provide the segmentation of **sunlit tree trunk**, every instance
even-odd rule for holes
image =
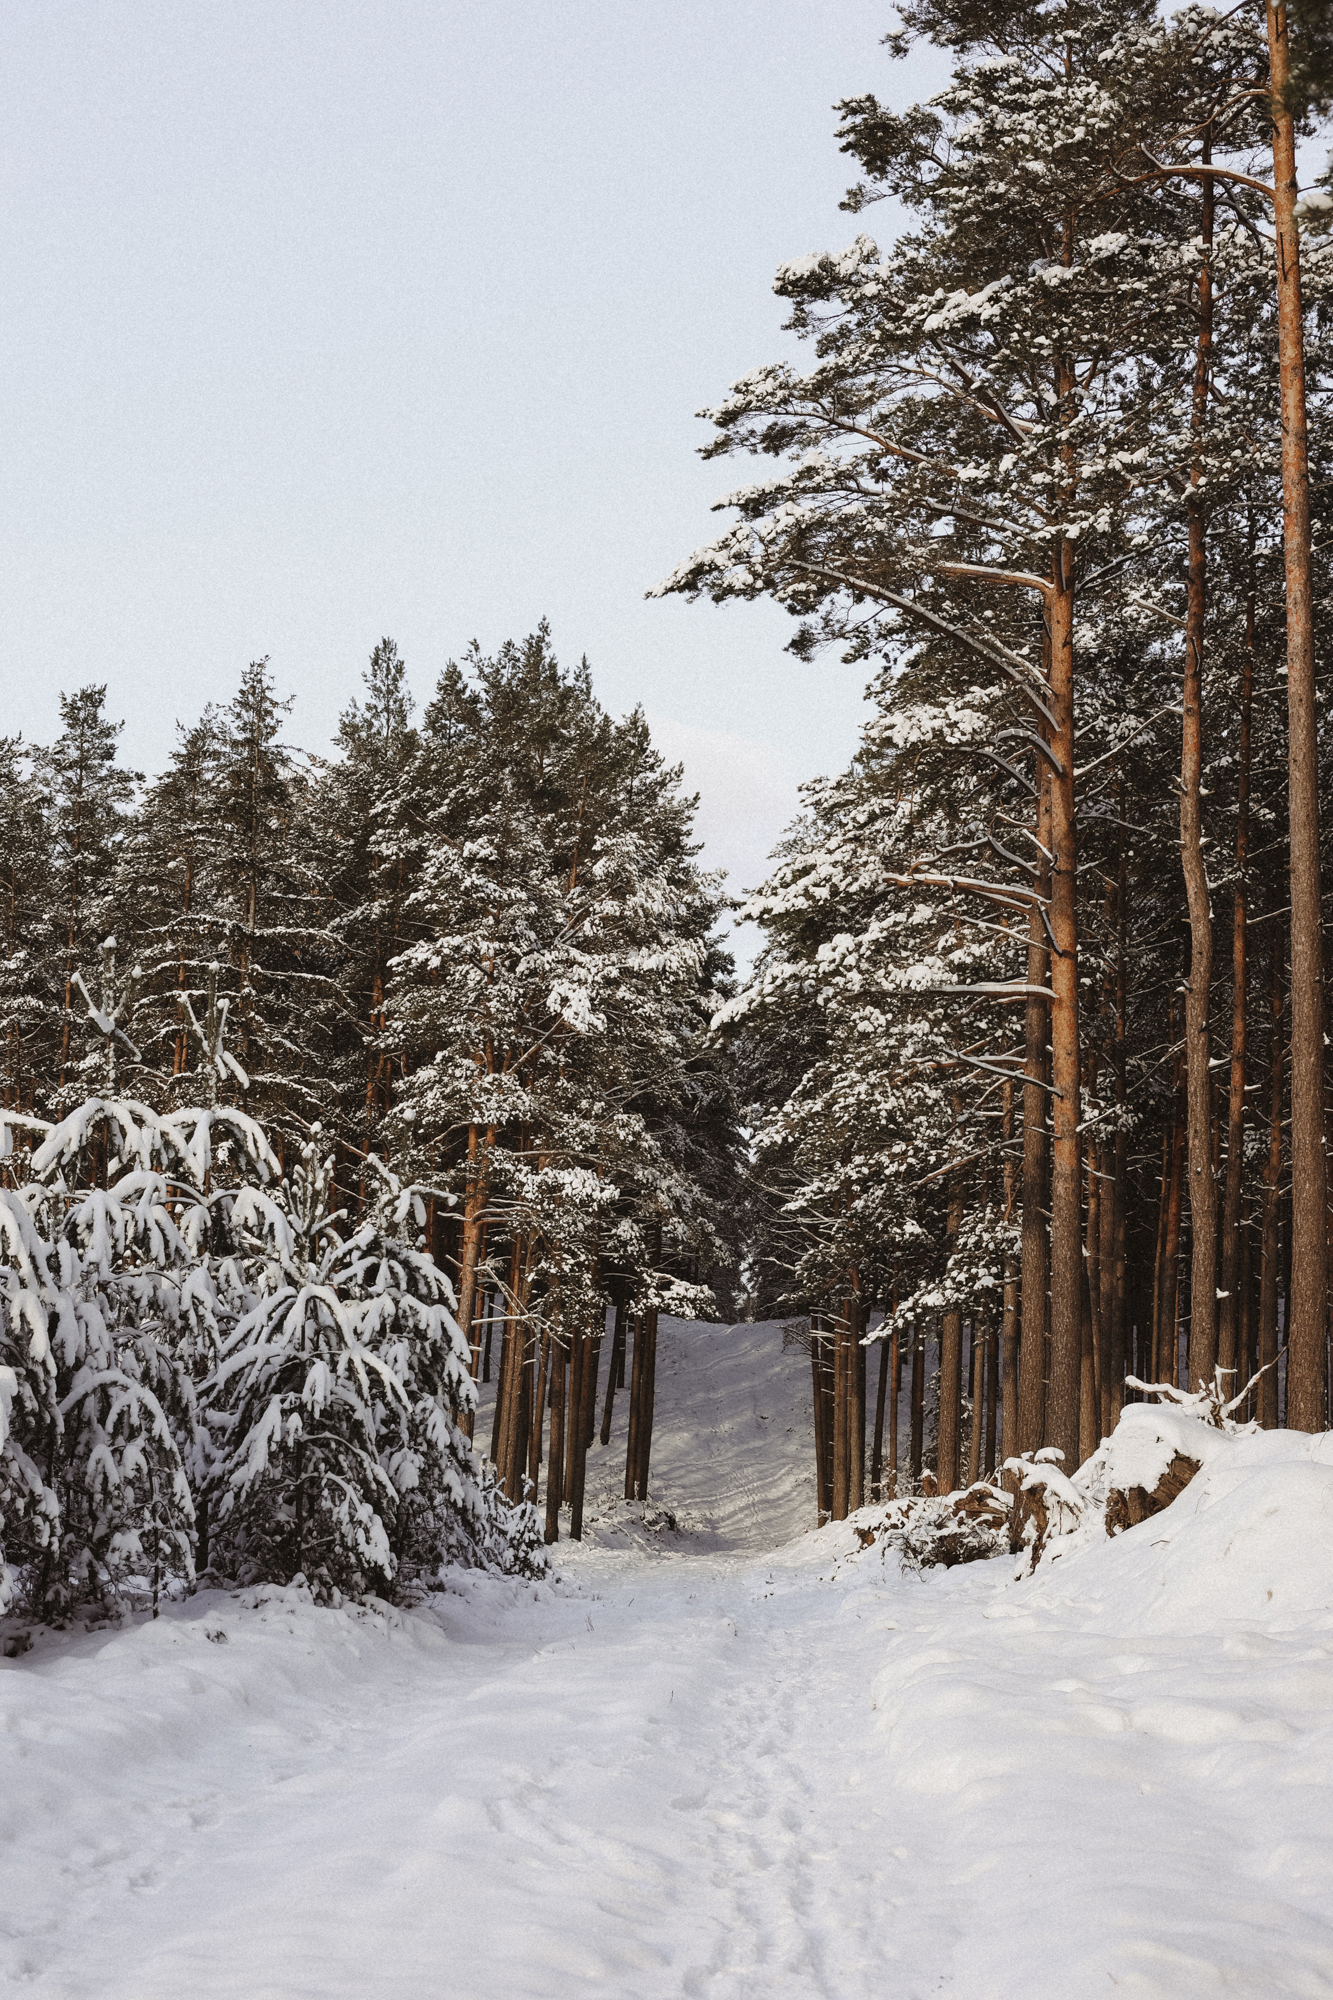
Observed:
[[[1290,860],[1292,1281],[1288,1304],[1287,1420],[1289,1427],[1312,1431],[1324,1428],[1327,1309],[1326,1167],[1324,1148],[1323,984],[1316,699],[1307,434],[1294,123],[1282,102],[1288,75],[1287,9],[1271,0],[1266,8],[1271,83],[1279,361],[1282,425],[1283,538],[1286,592]]]

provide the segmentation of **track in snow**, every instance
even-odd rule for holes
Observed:
[[[473,1578],[397,1622],[317,1610],[276,1592],[257,1605],[211,1592],[150,1626],[43,1642],[22,1661],[0,1663],[0,1982],[31,1993],[111,2000],[472,2000],[472,1996],[879,2000],[923,1997],[1313,1995],[1332,1991],[1333,1618],[1286,1636],[1111,1634],[1087,1592],[1007,1589],[1001,1563],[919,1582],[839,1530],[799,1535],[812,1510],[805,1355],[782,1353],[777,1328],[710,1330],[664,1328],[652,1487],[680,1528],[645,1535],[614,1500],[616,1451],[593,1455],[594,1533],[552,1588]]]

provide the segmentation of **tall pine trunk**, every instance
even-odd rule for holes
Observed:
[[[1179,810],[1182,860],[1190,924],[1190,965],[1185,1004],[1185,1038],[1188,1123],[1188,1174],[1191,1227],[1191,1310],[1189,1344],[1189,1386],[1211,1381],[1217,1358],[1216,1277],[1216,1190],[1213,1174],[1212,1090],[1210,1068],[1209,1004],[1212,972],[1212,919],[1201,824],[1203,725],[1203,660],[1206,605],[1206,520],[1198,487],[1211,362],[1213,313],[1211,267],[1214,203],[1213,178],[1204,177],[1201,231],[1203,255],[1198,283],[1198,325],[1191,421],[1191,493],[1187,504],[1188,580],[1182,703],[1182,754]]]
[[[1278,1420],[1278,1334],[1279,1228],[1282,1167],[1283,1096],[1284,1066],[1283,1035],[1284,996],[1283,977],[1283,940],[1280,920],[1274,920],[1271,949],[1270,982],[1269,1145],[1264,1182],[1261,1231],[1261,1278],[1258,1365],[1265,1370],[1258,1391],[1259,1421],[1264,1429],[1276,1428]]]
[[[1021,1343],[1016,1434],[1006,1440],[1006,1450],[1033,1453],[1045,1443],[1045,1388],[1050,1256],[1047,1220],[1048,1070],[1049,1004],[1042,989],[1048,985],[1049,957],[1041,909],[1034,903],[1029,914],[1025,1032],[1021,1214]],[[1040,856],[1049,849],[1051,772],[1041,759],[1037,832]],[[1050,897],[1050,866],[1042,859],[1036,878],[1038,896]]]
[[[1289,65],[1287,9],[1277,0],[1268,0],[1266,15],[1271,81],[1283,500],[1283,541],[1286,591],[1290,869],[1292,1281],[1288,1301],[1287,1424],[1311,1432],[1324,1428],[1326,1396],[1327,1268],[1322,939],[1318,793],[1318,728],[1316,699],[1307,433],[1294,122],[1283,103]]]
[[[1236,881],[1233,902],[1232,960],[1232,1023],[1228,1113],[1227,1163],[1223,1207],[1220,1315],[1218,1331],[1218,1358],[1222,1368],[1244,1375],[1245,1359],[1239,1352],[1238,1336],[1242,1290],[1240,1278],[1247,1021],[1247,909],[1246,878],[1249,842],[1249,807],[1256,599],[1252,576],[1247,597],[1246,642],[1241,680],[1237,794]],[[1253,554],[1253,532],[1251,528],[1251,562]]]
[[[937,1483],[940,1493],[952,1492],[958,1486],[962,1343],[962,1313],[959,1307],[951,1307],[942,1315],[941,1324],[937,1453]],[[961,1226],[963,1207],[963,1174],[959,1168],[951,1174],[946,1241],[946,1260],[952,1260]]]

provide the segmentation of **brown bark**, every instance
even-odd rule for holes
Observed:
[[[591,1447],[597,1428],[596,1406],[603,1335],[599,1332],[589,1334],[588,1372],[584,1405],[583,1448],[585,1452]]]
[[[848,1343],[844,1327],[836,1323],[833,1334],[832,1520],[845,1520],[849,1510],[850,1479],[848,1410],[849,1396],[849,1363]]]
[[[1018,1374],[1019,1268],[1012,1255],[1006,1255],[1004,1266],[1001,1347],[1002,1389],[1001,1437],[1004,1456],[1013,1456],[1017,1450]],[[1003,1086],[1003,1133],[1006,1144],[1004,1171],[1005,1223],[1011,1225],[1018,1189],[1018,1170],[1011,1148],[1014,1125],[1013,1085],[1007,1081]]]
[[[1070,1474],[1080,1461],[1080,1400],[1082,1361],[1082,1306],[1085,1282],[1083,1253],[1080,1118],[1081,1071],[1078,996],[1077,854],[1074,785],[1075,737],[1073,635],[1074,603],[1074,551],[1063,537],[1056,538],[1052,586],[1046,603],[1049,628],[1049,699],[1059,727],[1052,732],[1051,747],[1060,767],[1050,778],[1052,855],[1050,919],[1053,946],[1050,969],[1052,1077],[1050,1362],[1045,1429],[1048,1443],[1061,1451],[1064,1470]],[[1062,407],[1071,408],[1076,386],[1072,370],[1062,365],[1057,385]]]
[[[826,1339],[816,1325],[812,1315],[811,1338],[812,1386],[815,1436],[818,1522],[820,1526],[832,1516],[833,1492],[832,1450],[833,1446],[833,1394]]]
[[[1215,190],[1211,176],[1203,179],[1201,230],[1203,254],[1198,283],[1198,323],[1191,428],[1194,457],[1188,506],[1188,579],[1182,700],[1182,755],[1179,811],[1182,861],[1190,925],[1190,965],[1185,1005],[1189,1201],[1191,1222],[1191,1308],[1188,1367],[1191,1386],[1211,1381],[1217,1360],[1216,1265],[1216,1188],[1214,1179],[1209,1014],[1213,950],[1210,894],[1203,852],[1200,797],[1203,735],[1203,661],[1206,606],[1206,519],[1198,489],[1211,360],[1213,317],[1211,266]],[[1211,157],[1205,140],[1204,159]]]
[[[974,1485],[980,1477],[981,1461],[981,1442],[984,1425],[984,1378],[985,1334],[973,1321],[971,1368],[971,1393],[972,1409],[968,1452],[967,1485]]]
[[[571,1518],[570,1533],[573,1540],[582,1540],[587,1458],[595,1412],[597,1342],[592,1334],[585,1332],[577,1337],[581,1353],[579,1372],[579,1393],[573,1409],[570,1428],[572,1471],[570,1498]]]
[[[1287,1423],[1312,1432],[1324,1427],[1326,1395],[1327,1268],[1321,895],[1319,837],[1316,702],[1308,462],[1294,125],[1282,102],[1288,75],[1287,13],[1278,0],[1268,0],[1266,12],[1270,67],[1278,309],[1278,351],[1282,420],[1283,534],[1286,595],[1290,873],[1292,1283],[1288,1304]]]
[[[567,1439],[565,1459],[563,1498],[566,1505],[572,1506],[573,1502],[579,1439],[581,1435],[587,1352],[585,1336],[570,1329]]]
[[[624,1486],[624,1498],[632,1501],[636,1496],[638,1457],[638,1436],[641,1423],[642,1405],[642,1381],[646,1356],[645,1316],[641,1313],[636,1317],[629,1387],[630,1403]]]
[[[1264,1179],[1261,1232],[1261,1281],[1259,1323],[1258,1365],[1266,1370],[1258,1389],[1259,1421],[1264,1429],[1276,1428],[1278,1420],[1278,1384],[1277,1380],[1278,1328],[1279,1232],[1282,1156],[1284,1056],[1283,1043],[1283,940],[1280,922],[1275,921],[1271,948],[1270,987],[1269,1148]]]
[[[1165,1247],[1170,1196],[1172,1148],[1174,1122],[1169,1118],[1163,1133],[1157,1226],[1150,1309],[1147,1334],[1143,1344],[1146,1350],[1143,1366],[1137,1371],[1142,1379],[1154,1382],[1159,1380],[1159,1332],[1165,1268]]]
[[[950,1493],[958,1487],[961,1377],[962,1311],[955,1306],[943,1313],[941,1323],[937,1457],[937,1482],[940,1493]],[[964,1184],[962,1171],[956,1168],[951,1177],[946,1242],[946,1259],[952,1259],[962,1221]]]
[[[1098,1320],[1099,1334],[1099,1424],[1102,1437],[1113,1431],[1123,1402],[1125,1369],[1125,1279],[1124,1256],[1127,1156],[1124,1116],[1126,1100],[1127,964],[1127,864],[1123,779],[1117,787],[1118,855],[1116,876],[1108,884],[1107,918],[1116,940],[1114,960],[1108,963],[1108,998],[1112,1022],[1110,1054],[1114,1100],[1117,1108],[1116,1131],[1109,1143],[1103,1138],[1097,1150],[1097,1171],[1101,1175]]]
[[[1048,1323],[1049,1237],[1045,1212],[1048,1198],[1048,1068],[1049,1006],[1041,992],[1030,990],[1026,999],[1021,1210],[1021,1348],[1019,1358],[1017,1431],[1006,1436],[1006,1451],[1035,1452],[1045,1442],[1045,1388]],[[1030,913],[1027,971],[1028,988],[1043,988],[1048,984],[1049,960],[1041,911],[1034,905]],[[1041,759],[1040,799],[1036,834],[1043,850],[1050,848],[1050,773]],[[1043,860],[1035,882],[1039,896],[1050,896],[1050,870]]]
[[[511,1260],[511,1310],[506,1330],[500,1381],[497,1398],[498,1435],[495,1461],[506,1496],[513,1501],[522,1500],[532,1392],[530,1359],[531,1335],[527,1320],[523,1245],[516,1239]]]
[[[997,1381],[999,1350],[999,1336],[994,1325],[988,1327],[985,1348],[985,1426],[983,1446],[982,1475],[988,1478],[993,1474],[996,1464],[997,1429]]]
[[[1091,1327],[1091,1372],[1093,1407],[1093,1428],[1099,1438],[1103,1385],[1101,1299],[1102,1179],[1099,1170],[1101,1149],[1095,1142],[1087,1148],[1087,1175],[1086,1266],[1089,1294],[1089,1308]],[[1096,1444],[1084,1448],[1081,1422],[1081,1447],[1084,1457]]]
[[[508,1284],[508,1310],[503,1322],[502,1341],[493,1424],[491,1456],[499,1475],[503,1480],[504,1453],[507,1447],[508,1427],[511,1420],[511,1381],[517,1347],[518,1299],[522,1266],[522,1241],[516,1235],[511,1242]]]
[[[1080,1311],[1081,1354],[1080,1359],[1079,1450],[1080,1464],[1095,1451],[1099,1440],[1097,1391],[1095,1373],[1095,1335],[1087,1267],[1083,1266]]]
[[[658,1322],[658,1310],[655,1306],[645,1309],[641,1324],[645,1347],[645,1353],[641,1389],[641,1407],[636,1446],[637,1477],[636,1498],[646,1502],[648,1494],[655,1397],[655,1370]]]
[[[1255,593],[1252,581],[1247,598],[1247,629],[1240,697],[1235,891],[1233,901],[1232,963],[1232,1026],[1229,1088],[1227,1159],[1223,1207],[1220,1308],[1218,1330],[1218,1359],[1221,1366],[1245,1379],[1245,1359],[1240,1355],[1238,1337],[1242,1291],[1240,1276],[1247,1021],[1247,919],[1246,872],[1248,864],[1252,705],[1255,628]]]
[[[478,1271],[483,1253],[486,1222],[485,1215],[489,1189],[490,1161],[495,1137],[494,1128],[488,1129],[483,1140],[479,1129],[475,1124],[469,1127],[467,1182],[459,1260],[458,1325],[472,1345],[472,1375],[477,1378],[479,1354],[473,1339]]]
[[[551,1341],[549,1330],[544,1328],[540,1339],[537,1384],[534,1396],[533,1419],[530,1428],[528,1455],[528,1479],[532,1492],[536,1493],[542,1458],[542,1420],[548,1399]]]
[[[1179,1256],[1185,1145],[1185,1123],[1179,1108],[1179,1090],[1184,1059],[1177,1059],[1177,1105],[1171,1139],[1171,1156],[1159,1320],[1155,1338],[1156,1358],[1155,1379],[1176,1384],[1179,1372],[1178,1313]]]
[[[892,1353],[890,1371],[888,1480],[888,1499],[896,1498],[898,1466],[898,1425],[902,1359],[900,1337],[896,1322],[896,1305],[895,1301],[895,1330],[892,1337]]]
[[[914,1338],[912,1359],[910,1448],[911,1452],[910,1470],[912,1479],[918,1483],[922,1480],[924,1465],[924,1400],[925,1378],[925,1343],[923,1333],[918,1330]]]
[[[604,1447],[609,1445],[615,1392],[618,1385],[623,1385],[626,1330],[628,1310],[623,1294],[616,1302],[612,1345],[600,1435],[600,1441]]]
[[[870,1499],[876,1503],[883,1498],[883,1447],[890,1355],[890,1340],[881,1338],[878,1347],[878,1362],[870,1482]]]
[[[866,1350],[861,1343],[864,1330],[860,1294],[854,1291],[848,1302],[849,1378],[848,1427],[849,1512],[855,1511],[865,1504],[864,1480],[866,1431]]]
[[[546,1508],[544,1540],[549,1545],[559,1540],[559,1515],[564,1482],[564,1462],[566,1355],[557,1330],[551,1337],[550,1439],[547,1476]]]

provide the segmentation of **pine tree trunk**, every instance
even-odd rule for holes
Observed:
[[[1002,1383],[1002,1452],[1007,1457],[1017,1453],[1018,1371],[1019,1268],[1012,1255],[1006,1252],[1003,1266],[1001,1347]],[[1018,1190],[1018,1169],[1012,1150],[1014,1127],[1014,1098],[1012,1082],[1006,1081],[1002,1087],[1004,1157],[1004,1217],[1006,1228],[1011,1227]],[[1005,1486],[1012,1489],[1014,1482],[1011,1475],[1006,1475]]]
[[[551,1342],[549,1329],[543,1328],[540,1339],[539,1363],[534,1401],[533,1418],[530,1428],[527,1475],[532,1494],[536,1494],[542,1459],[542,1426],[546,1405],[549,1398]]]
[[[1274,920],[1271,951],[1270,992],[1269,1149],[1264,1180],[1261,1233],[1261,1280],[1258,1365],[1266,1370],[1258,1390],[1259,1420],[1264,1429],[1276,1428],[1278,1420],[1278,1314],[1279,1228],[1282,1156],[1284,1059],[1283,1042],[1284,993],[1283,984],[1283,941],[1280,920]]]
[[[637,1491],[638,1438],[642,1417],[642,1382],[646,1353],[645,1316],[642,1312],[636,1315],[629,1390],[630,1401],[624,1488],[624,1496],[627,1501],[635,1500]]]
[[[1234,1377],[1231,1393],[1240,1393],[1253,1370],[1248,1365],[1248,1346],[1250,1331],[1250,1322],[1247,1294],[1249,1278],[1249,1255],[1246,1224],[1243,1219],[1238,1228],[1237,1276],[1234,1344],[1235,1348]],[[1248,1416],[1248,1398],[1237,1413],[1237,1421],[1246,1421]]]
[[[1114,1427],[1118,1410],[1118,1378],[1114,1371],[1115,1271],[1115,1186],[1112,1150],[1103,1141],[1096,1150],[1097,1167],[1100,1179],[1097,1325],[1099,1346],[1097,1376],[1099,1395],[1099,1434],[1106,1437]]]
[[[1200,803],[1203,732],[1203,657],[1206,605],[1206,523],[1197,490],[1211,357],[1213,316],[1211,272],[1214,196],[1212,177],[1204,177],[1201,233],[1203,255],[1198,284],[1198,326],[1191,429],[1194,452],[1188,508],[1188,579],[1182,699],[1182,755],[1179,811],[1182,861],[1190,923],[1190,965],[1185,1005],[1189,1209],[1191,1222],[1191,1307],[1188,1368],[1191,1387],[1212,1380],[1217,1358],[1216,1287],[1216,1189],[1214,1179],[1209,1014],[1213,951],[1210,894],[1203,852]],[[1210,157],[1205,137],[1204,158]]]
[[[583,1451],[590,1449],[597,1431],[597,1392],[603,1335],[599,1332],[590,1334],[586,1393],[584,1403]]]
[[[572,1507],[582,1418],[584,1383],[587,1355],[584,1334],[570,1331],[570,1378],[568,1392],[569,1407],[563,1496],[565,1504]]]
[[[1159,1318],[1155,1341],[1156,1361],[1154,1379],[1175,1384],[1178,1376],[1178,1304],[1179,1256],[1184,1160],[1184,1122],[1177,1109],[1173,1122]],[[1177,1068],[1177,1106],[1182,1063],[1178,1057]]]
[[[1103,1392],[1101,1294],[1102,1179],[1098,1170],[1100,1149],[1095,1140],[1086,1149],[1088,1191],[1086,1233],[1086,1264],[1092,1337],[1091,1361],[1094,1414],[1093,1428],[1100,1437],[1100,1416]],[[1095,1442],[1083,1452],[1095,1448]],[[1090,1077],[1090,1093],[1094,1086]]]
[[[866,1390],[866,1351],[861,1342],[865,1328],[859,1292],[854,1291],[848,1301],[849,1351],[849,1448],[849,1513],[857,1510],[865,1504]]]
[[[1324,1078],[1322,929],[1318,794],[1318,745],[1302,306],[1296,202],[1298,190],[1293,119],[1281,106],[1288,70],[1287,8],[1269,0],[1266,10],[1272,103],[1283,503],[1283,541],[1286,591],[1290,867],[1292,1287],[1288,1302],[1287,1422],[1292,1427],[1313,1432],[1325,1426],[1327,1304],[1326,1167],[1324,1152]]]
[[[889,1341],[883,1338],[879,1343],[876,1393],[871,1465],[870,1498],[876,1503],[883,1498],[883,1447],[890,1352]]]
[[[939,1390],[939,1420],[937,1450],[937,1481],[940,1493],[954,1492],[958,1484],[961,1381],[962,1311],[957,1307],[946,1310],[941,1319]],[[946,1268],[953,1256],[961,1226],[963,1205],[963,1176],[959,1169],[952,1174],[946,1233]]]
[[[1081,1341],[1079,1463],[1087,1459],[1097,1447],[1099,1440],[1097,1387],[1095,1373],[1095,1333],[1087,1268],[1083,1268],[1080,1325]]]
[[[1017,1430],[1006,1438],[1006,1451],[1035,1452],[1045,1441],[1045,1391],[1050,1265],[1049,1236],[1045,1212],[1048,1198],[1047,1163],[1049,1003],[1039,990],[1048,985],[1049,959],[1041,913],[1035,905],[1030,912],[1026,999],[1021,1210],[1021,1349],[1019,1359]],[[1051,773],[1042,760],[1037,833],[1042,849],[1049,847]],[[1043,861],[1035,883],[1039,895],[1050,896],[1050,870]]]
[[[609,1447],[615,1391],[618,1385],[623,1385],[624,1376],[626,1328],[628,1313],[627,1301],[623,1295],[616,1302],[612,1347],[600,1436],[601,1445]]]
[[[849,1509],[850,1480],[848,1414],[849,1392],[848,1343],[845,1326],[839,1321],[833,1330],[833,1454],[832,1520],[839,1521],[846,1519]]]
[[[897,1329],[895,1299],[895,1330],[892,1336],[892,1352],[890,1370],[888,1485],[888,1499],[896,1498],[898,1466],[898,1437],[899,1405],[902,1359],[899,1333]]]
[[[1125,787],[1122,779],[1117,792],[1119,827],[1116,911],[1116,1001],[1114,1055],[1116,1101],[1119,1113],[1113,1151],[1111,1254],[1112,1274],[1110,1367],[1111,1391],[1106,1430],[1113,1431],[1123,1405],[1126,1364],[1126,1266],[1128,1137],[1125,1127],[1125,1110],[1127,1099],[1127,1070],[1126,1059],[1128,979],[1127,928],[1128,873],[1125,822]]]
[[[522,1500],[528,1426],[531,1413],[531,1390],[529,1358],[530,1337],[527,1322],[521,1241],[516,1238],[511,1261],[512,1294],[511,1313],[507,1323],[497,1404],[498,1426],[496,1464],[505,1493],[512,1502]]]
[[[578,1371],[579,1393],[575,1402],[570,1426],[572,1470],[570,1498],[572,1540],[582,1540],[587,1457],[592,1431],[591,1419],[595,1413],[596,1395],[596,1345],[594,1336],[586,1332],[578,1336],[578,1346],[583,1350]]]
[[[1218,1356],[1220,1365],[1248,1380],[1237,1346],[1242,1290],[1239,1274],[1243,1172],[1247,1015],[1247,924],[1246,873],[1248,861],[1252,699],[1255,633],[1255,594],[1252,581],[1247,600],[1247,628],[1241,688],[1237,794],[1236,881],[1233,903],[1232,970],[1232,1023],[1226,1182],[1224,1190]]]
[[[485,1217],[489,1187],[489,1163],[495,1135],[493,1128],[487,1131],[483,1148],[479,1128],[473,1124],[469,1129],[467,1183],[459,1261],[458,1325],[472,1347],[472,1375],[477,1379],[479,1355],[473,1336],[478,1272],[484,1251]]]
[[[1057,538],[1047,612],[1049,624],[1049,697],[1058,725],[1050,746],[1060,767],[1051,779],[1051,845],[1055,857],[1051,881],[1051,991],[1052,1098],[1050,1376],[1047,1391],[1047,1442],[1062,1451],[1063,1470],[1071,1474],[1079,1462],[1083,1300],[1086,1277],[1083,1258],[1080,1117],[1081,1058],[1078,998],[1077,853],[1074,786],[1075,744],[1073,630],[1074,612],[1074,550],[1061,536]],[[1071,408],[1078,387],[1072,370],[1062,366],[1057,387],[1062,409]]]
[[[559,1515],[564,1482],[564,1461],[566,1357],[558,1332],[553,1331],[551,1341],[550,1446],[548,1459],[545,1528],[544,1539],[549,1546],[559,1540]]]
[[[919,1328],[914,1334],[912,1352],[910,1431],[910,1477],[918,1485],[923,1477],[924,1449],[925,1342],[923,1332]]]
[[[642,1321],[645,1349],[641,1396],[642,1402],[637,1441],[637,1478],[636,1497],[644,1502],[648,1497],[655,1397],[655,1371],[658,1323],[658,1307],[653,1306],[646,1308]]]
[[[818,1525],[822,1525],[832,1514],[832,1469],[831,1458],[832,1436],[831,1413],[831,1394],[827,1381],[828,1369],[824,1354],[824,1340],[815,1327],[812,1317],[810,1354],[812,1369],[812,1385],[816,1464]]]
[[[972,1406],[968,1452],[967,1485],[975,1485],[980,1476],[981,1466],[981,1444],[984,1425],[984,1366],[986,1337],[974,1320],[972,1334],[971,1375],[971,1396]]]
[[[987,1331],[985,1362],[986,1366],[985,1429],[982,1473],[987,1479],[992,1476],[996,1468],[998,1383],[999,1337],[993,1324]]]

